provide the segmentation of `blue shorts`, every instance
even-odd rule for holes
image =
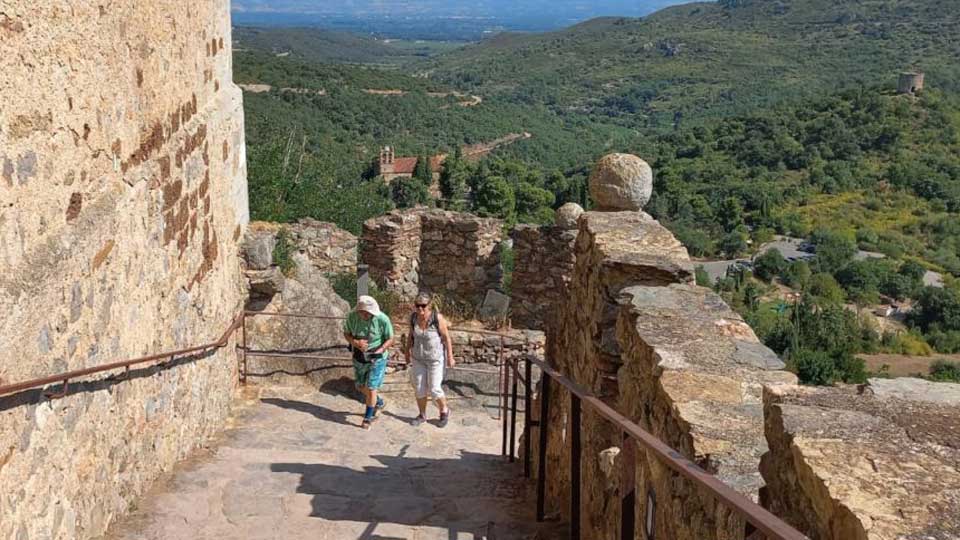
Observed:
[[[369,363],[363,363],[355,361],[353,363],[356,385],[374,390],[378,390],[382,385],[384,380],[388,359],[387,355],[383,355],[380,359]]]

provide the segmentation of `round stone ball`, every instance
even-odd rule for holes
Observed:
[[[578,226],[578,219],[584,210],[581,206],[575,203],[567,203],[556,210],[555,219],[555,224],[562,229],[567,230],[576,229]]]
[[[634,155],[628,154],[610,154],[599,160],[590,178],[590,193],[598,211],[640,211],[650,200],[653,189],[653,173],[651,167],[645,161]]]

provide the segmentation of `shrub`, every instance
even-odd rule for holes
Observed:
[[[290,237],[289,231],[285,228],[280,228],[277,234],[275,246],[272,255],[273,264],[277,265],[285,276],[289,277],[295,268],[295,263],[292,258],[293,253],[295,248]]]
[[[864,361],[849,354],[832,355],[824,351],[818,351],[806,349],[801,349],[790,355],[790,367],[796,372],[801,383],[807,385],[820,386],[831,385],[837,382],[853,384],[866,382],[867,374]]]
[[[842,288],[830,274],[824,273],[819,273],[812,276],[809,280],[809,292],[820,301],[831,304],[842,304],[845,300],[845,294]]]
[[[515,254],[514,249],[505,242],[500,244],[500,260],[503,271],[503,292],[509,296],[512,286],[512,277],[515,266]]]
[[[949,382],[960,383],[960,363],[955,363],[942,360],[938,360],[931,365],[930,372],[930,379],[939,382]]]
[[[757,277],[765,281],[769,282],[782,273],[787,269],[788,263],[784,258],[778,249],[774,248],[768,250],[754,260],[754,271]]]
[[[695,275],[696,285],[704,287],[713,287],[709,276],[706,270],[702,265],[698,265],[695,269]]]

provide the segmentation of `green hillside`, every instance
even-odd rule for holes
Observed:
[[[532,35],[502,35],[429,61],[423,68],[435,79],[460,87],[517,102],[545,104],[560,114],[584,113],[604,116],[615,122],[639,128],[672,126],[678,112],[685,122],[697,122],[706,117],[750,111],[789,99],[856,85],[894,85],[899,70],[924,69],[931,85],[948,90],[960,90],[960,11],[953,0],[728,0],[717,3],[696,3],[666,9],[643,19],[596,19],[560,32]]]

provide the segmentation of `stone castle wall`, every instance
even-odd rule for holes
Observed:
[[[960,537],[960,433],[960,385],[912,379],[878,380],[864,387],[817,388],[780,385],[764,389],[765,428],[770,450],[763,458],[761,469],[765,482],[763,505],[814,540],[952,540]]]
[[[73,3],[45,0],[7,0],[0,11],[0,251],[0,385],[214,341],[226,330],[244,302],[236,247],[248,220],[241,92],[232,84],[230,11],[227,0]],[[36,390],[0,399],[0,538],[89,538],[98,536],[157,478],[222,427],[237,378],[233,342],[203,358],[179,358],[165,367],[133,369],[124,381],[97,377],[71,383],[69,396],[51,401]]]
[[[410,300],[422,289],[437,293],[443,293],[455,300],[478,306],[487,290],[500,288],[503,279],[499,246],[502,239],[502,222],[495,219],[480,218],[470,214],[436,210],[417,209],[408,211],[396,211],[364,223],[360,257],[362,262],[369,265],[371,276],[381,285]]]
[[[604,399],[607,403],[742,493],[755,499],[762,483],[758,469],[761,454],[766,450],[763,433],[761,393],[763,383],[796,382],[792,374],[778,370],[783,366],[772,352],[762,346],[748,325],[709,290],[692,285],[692,265],[682,245],[651,217],[639,212],[589,213],[582,215],[575,249],[576,263],[568,299],[559,306],[557,323],[548,329],[547,357],[558,370]],[[653,492],[656,502],[656,537],[683,540],[742,538],[744,522],[641,449],[637,454],[637,516],[645,516],[648,492]],[[618,538],[621,433],[587,408],[583,412],[582,510],[585,538]],[[566,514],[569,502],[569,442],[563,429],[569,422],[569,395],[555,384],[551,393],[547,473],[549,511]],[[644,537],[638,526],[637,539]]]
[[[513,232],[515,264],[511,288],[511,320],[514,326],[522,328],[545,329],[548,324],[548,319],[556,313],[563,300],[567,297],[575,263],[574,247],[577,236],[577,229],[570,230],[556,226],[519,225]]]

